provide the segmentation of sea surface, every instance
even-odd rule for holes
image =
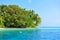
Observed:
[[[60,40],[60,28],[41,28],[37,29],[39,28],[26,29],[22,28],[24,29],[0,29],[0,40]]]

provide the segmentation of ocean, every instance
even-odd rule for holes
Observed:
[[[20,29],[16,28],[17,29],[0,29],[0,40],[60,40],[60,28],[41,28],[37,29],[39,28],[26,29],[22,28],[24,29]]]

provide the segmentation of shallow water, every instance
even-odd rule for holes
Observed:
[[[0,40],[60,40],[60,29],[56,29],[58,28],[54,29],[35,29],[31,30],[33,29],[23,30],[25,29],[21,30],[0,30]]]

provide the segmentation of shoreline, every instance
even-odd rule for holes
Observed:
[[[40,28],[1,28],[0,29],[1,30],[34,30],[35,29],[35,30]]]

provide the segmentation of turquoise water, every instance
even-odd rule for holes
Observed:
[[[16,30],[0,30],[0,40],[60,40],[60,29],[59,28],[55,28],[54,30],[54,28],[50,29],[45,29],[41,28],[43,29],[28,29]]]

